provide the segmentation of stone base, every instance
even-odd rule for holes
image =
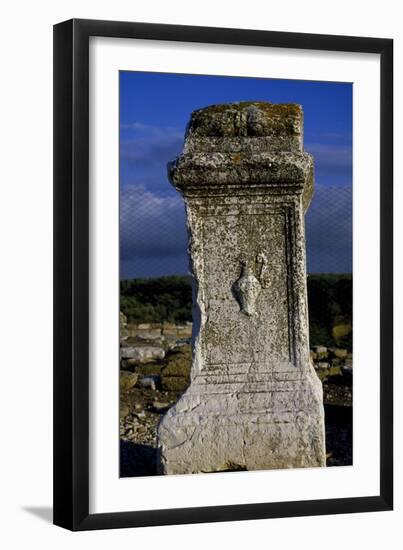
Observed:
[[[276,469],[325,466],[325,438],[322,387],[312,367],[302,371],[289,364],[281,367],[277,365],[265,373],[243,374],[236,376],[236,382],[226,383],[226,376],[222,373],[216,374],[210,373],[198,375],[185,393],[163,418],[158,428],[160,472],[166,474],[181,474],[238,470]]]

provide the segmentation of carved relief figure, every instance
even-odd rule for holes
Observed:
[[[254,274],[250,264],[246,261],[241,261],[241,274],[238,280],[234,284],[233,289],[236,297],[240,305],[242,312],[249,316],[255,315],[256,313],[255,308],[256,302],[262,288],[260,283]]]

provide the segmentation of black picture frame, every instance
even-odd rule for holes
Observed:
[[[334,36],[249,30],[73,19],[54,26],[54,524],[72,530],[84,530],[224,521],[391,510],[393,504],[393,216],[393,39]],[[380,194],[381,235],[380,304],[380,490],[378,495],[351,498],[265,503],[93,514],[89,513],[89,180],[89,39],[93,36],[303,49],[381,54]]]

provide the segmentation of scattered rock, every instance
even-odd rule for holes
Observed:
[[[153,403],[153,407],[156,412],[158,413],[162,413],[164,412],[169,408],[170,404],[165,402],[161,402],[155,401]]]
[[[329,350],[328,350],[333,357],[340,359],[346,359],[348,354],[348,353],[347,349],[339,348],[329,348]]]
[[[121,458],[122,475],[150,475],[156,472],[154,462],[157,451],[156,429],[160,420],[190,383],[191,351],[190,338],[179,338],[178,333],[183,328],[179,326],[174,329],[172,325],[168,327],[169,334],[157,336],[162,333],[161,325],[142,323],[143,328],[139,331],[139,325],[125,325],[126,319],[121,314],[121,348],[156,348],[165,352],[163,359],[140,359],[128,358],[121,361],[122,372],[121,379],[129,377],[123,384],[125,386],[131,375],[137,376],[137,383],[128,390],[123,390],[120,406],[120,425],[119,432],[123,452]],[[352,403],[352,353],[343,348],[344,342],[338,347],[313,346],[310,355],[318,376],[322,380],[325,406],[337,412],[337,419],[341,413],[337,411],[350,411]],[[328,465],[343,465],[344,456],[333,456],[328,459]],[[335,443],[344,449],[338,438],[328,448],[333,450]],[[191,322],[184,327],[191,333]],[[157,393],[160,382],[164,391]],[[316,350],[322,351],[322,357],[318,357]],[[328,431],[328,419],[325,427]],[[327,351],[323,358],[323,350]]]
[[[190,383],[190,373],[192,358],[191,345],[183,345],[172,350],[167,354],[165,364],[161,371],[161,386],[163,390],[174,391],[185,391]]]
[[[338,323],[333,326],[332,330],[332,334],[333,338],[337,345],[343,345],[343,341],[351,335],[352,329],[352,325],[350,319],[341,319]]]
[[[127,330],[127,318],[122,311],[121,313],[120,311],[120,341],[123,341],[127,339],[129,335],[128,331]]]
[[[120,419],[122,419],[129,415],[130,410],[128,405],[124,403],[120,403],[120,409],[119,413]]]
[[[326,381],[323,385],[324,405],[336,405],[340,407],[352,407],[352,390],[351,386],[346,386]]]
[[[121,359],[121,368],[123,369],[130,370],[133,368],[134,368],[139,365],[139,364],[138,360],[134,359]]]
[[[345,362],[344,366],[346,367],[350,367],[352,370],[353,365],[352,362],[352,358],[348,358]]]
[[[165,355],[165,351],[161,347],[151,346],[129,346],[121,348],[121,359],[130,359],[136,362],[141,363],[148,362],[151,360],[159,360],[164,359]]]
[[[129,390],[135,386],[138,380],[138,375],[134,373],[132,373],[128,371],[121,370],[120,373],[120,390],[124,392]]]
[[[318,345],[314,347],[314,351],[316,355],[316,359],[319,360],[326,359],[328,356],[328,351],[326,347]]]
[[[127,325],[127,317],[124,313],[120,311],[120,327],[126,327]]]
[[[135,370],[140,374],[143,376],[160,376],[161,371],[163,367],[163,363],[161,362],[149,362],[151,363],[146,363],[138,365]]]
[[[139,382],[140,386],[144,388],[148,388],[153,390],[154,391],[156,390],[156,386],[159,381],[159,377],[157,376],[146,376],[142,378],[141,378]]]
[[[163,343],[163,339],[161,335],[161,330],[155,329],[157,330],[143,331],[139,331],[136,336],[141,340],[152,340],[157,341],[162,344]]]

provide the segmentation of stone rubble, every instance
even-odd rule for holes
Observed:
[[[179,389],[170,391],[164,389],[162,372],[169,364],[170,353],[162,361],[157,361],[145,366],[141,364],[131,367],[136,371],[137,383],[129,389],[121,386],[120,419],[120,436],[122,447],[123,474],[132,476],[157,474],[157,426],[166,411],[175,404],[190,383],[191,357],[191,344],[183,344],[179,338],[173,348],[175,353],[171,355],[177,361],[177,353],[180,349],[183,356],[177,372],[182,374],[186,372],[185,381]],[[352,409],[352,356],[350,352],[337,366],[333,364],[339,353],[345,357],[345,350],[334,348],[325,348],[327,353],[326,358],[331,357],[328,370],[318,367],[319,360],[312,363],[322,382],[324,394],[324,403],[328,410],[326,414],[327,438],[327,465],[344,465],[351,464],[351,441],[342,412]],[[141,370],[160,379],[154,390],[140,386]],[[135,374],[122,369],[120,373]],[[136,460],[130,460],[134,455]],[[124,346],[124,340],[120,343]]]

